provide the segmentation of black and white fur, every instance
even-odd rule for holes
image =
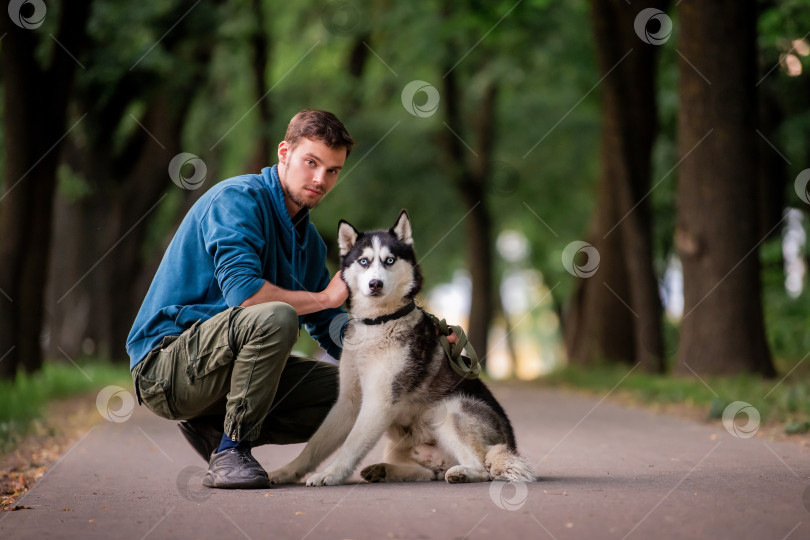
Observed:
[[[337,449],[334,459],[324,470],[310,475],[307,480],[307,486],[343,484],[384,433],[388,432],[389,440],[383,462],[364,468],[360,475],[369,482],[420,481],[444,478],[449,482],[512,481],[533,481],[535,477],[528,462],[518,455],[512,427],[503,409],[480,379],[465,380],[453,371],[439,342],[435,326],[419,308],[402,317],[376,325],[363,324],[362,320],[391,314],[409,304],[421,288],[422,277],[414,254],[411,225],[404,209],[391,229],[361,233],[344,220],[339,223],[339,243],[342,260],[342,276],[350,292],[347,304],[351,318],[345,332],[339,375],[339,397],[333,408],[300,455],[285,467],[269,474],[271,484],[296,483]]]

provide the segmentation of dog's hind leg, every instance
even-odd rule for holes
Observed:
[[[450,483],[468,483],[490,481],[490,476],[483,463],[483,457],[485,453],[485,445],[481,439],[480,432],[472,422],[460,412],[449,412],[447,420],[436,430],[438,445],[454,458],[458,464],[448,469],[445,474],[446,481]]]
[[[397,441],[389,441],[384,454],[384,462],[365,467],[360,473],[362,478],[369,482],[395,482],[418,481],[429,481],[437,478],[437,473],[414,460],[414,448],[410,437],[405,436]]]

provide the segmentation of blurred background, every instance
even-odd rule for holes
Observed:
[[[0,378],[36,372],[49,362],[80,365],[88,357],[127,366],[124,341],[164,250],[183,216],[198,197],[218,181],[273,165],[288,120],[302,108],[327,109],[342,119],[357,142],[337,185],[311,217],[329,247],[331,270],[337,269],[336,226],[344,218],[360,229],[391,227],[400,209],[408,209],[425,284],[421,300],[433,313],[465,327],[491,378],[533,379],[555,373],[598,374],[599,383],[612,385],[631,372],[688,381],[718,397],[716,376],[771,378],[768,388],[787,377],[787,414],[807,415],[810,305],[806,288],[810,161],[810,0],[681,2],[606,0],[441,1],[397,2],[373,0],[308,1],[216,0],[144,2],[11,0],[0,27],[2,177],[0,187]],[[303,338],[299,348],[315,356],[314,343]]]

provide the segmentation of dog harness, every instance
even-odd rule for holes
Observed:
[[[449,361],[451,368],[464,379],[475,379],[479,377],[480,371],[479,359],[473,347],[469,342],[464,330],[459,325],[448,325],[445,319],[441,319],[417,306],[415,302],[411,302],[393,313],[374,318],[366,318],[360,319],[363,324],[370,325],[377,325],[401,318],[411,313],[414,309],[418,309],[432,321],[439,334],[439,340]],[[447,338],[454,333],[457,337],[457,344],[451,344]],[[466,346],[468,356],[461,355]]]

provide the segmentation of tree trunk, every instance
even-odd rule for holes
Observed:
[[[4,78],[5,182],[0,208],[0,258],[4,263],[0,268],[0,289],[4,292],[0,312],[0,377],[12,378],[19,367],[29,372],[39,369],[43,363],[40,336],[43,326],[44,302],[51,235],[52,212],[60,143],[68,130],[67,105],[77,65],[61,48],[67,49],[74,56],[80,56],[85,40],[90,1],[84,0],[62,6],[56,40],[62,47],[52,47],[52,56],[47,66],[42,68],[35,56],[39,45],[36,31],[19,28],[6,17],[1,17],[0,30],[5,35],[0,54]]]
[[[246,172],[258,173],[263,167],[268,166],[275,161],[275,155],[272,136],[272,127],[273,116],[268,94],[267,75],[269,68],[269,57],[271,50],[271,46],[266,34],[264,10],[262,6],[262,0],[252,0],[252,12],[255,18],[255,27],[250,39],[255,93],[258,100],[259,126],[255,143],[256,147]]]
[[[211,40],[194,40],[194,48],[188,49],[188,39],[194,36],[193,27],[183,25],[173,31],[169,51],[183,51],[177,61],[201,67],[190,75],[186,71],[181,78],[165,78],[158,87],[143,84],[152,77],[149,73],[128,74],[117,82],[114,94],[101,111],[94,111],[94,88],[84,88],[79,91],[80,106],[95,112],[87,119],[86,142],[81,148],[71,148],[69,163],[90,185],[90,195],[76,202],[59,208],[61,224],[76,226],[65,239],[68,245],[54,247],[62,251],[80,253],[79,262],[71,267],[72,271],[67,276],[62,268],[51,268],[55,286],[50,293],[54,308],[50,321],[53,349],[61,348],[68,356],[80,354],[82,340],[90,338],[95,344],[95,354],[115,360],[126,358],[125,341],[151,279],[151,275],[159,260],[145,259],[142,252],[150,220],[169,191],[182,189],[172,182],[167,172],[169,161],[183,150],[182,134],[194,95],[204,84],[211,53],[215,42]],[[134,99],[145,99],[146,109],[126,142],[118,152],[112,153],[109,142],[121,130],[120,123],[132,121],[126,113]],[[205,190],[184,192],[186,207]],[[208,170],[206,188],[216,174],[212,165]],[[77,307],[79,317],[72,316]],[[194,23],[191,17],[185,22]]]
[[[604,360],[638,363],[648,372],[662,372],[664,367],[661,321],[662,311],[657,282],[653,269],[652,228],[647,196],[650,188],[651,152],[656,133],[655,70],[656,47],[642,42],[633,25],[638,9],[620,0],[591,0],[592,19],[602,80],[603,103],[602,166],[597,211],[590,239],[600,254],[600,266],[596,274],[579,282],[566,326],[566,342],[572,363],[590,364]],[[666,8],[667,1],[658,1],[653,7],[662,10]]]
[[[765,337],[762,311],[757,229],[759,221],[755,202],[757,163],[756,118],[757,110],[756,77],[756,11],[753,3],[724,0],[713,2],[686,0],[680,4],[680,45],[683,58],[680,63],[679,154],[686,157],[680,165],[677,199],[678,212],[675,237],[684,272],[684,306],[677,371],[682,373],[723,374],[754,372],[769,376],[775,373]]]
[[[467,259],[472,285],[471,304],[467,334],[485,369],[488,343],[488,334],[493,316],[493,258],[492,219],[486,200],[487,190],[486,185],[491,169],[494,140],[494,123],[497,88],[494,81],[489,82],[484,92],[475,132],[476,136],[477,158],[473,165],[466,154],[469,150],[463,148],[459,136],[463,132],[459,107],[462,95],[457,86],[455,71],[446,70],[442,97],[446,117],[442,140],[447,156],[447,162],[451,164],[451,179],[467,209],[466,225],[467,231]]]

